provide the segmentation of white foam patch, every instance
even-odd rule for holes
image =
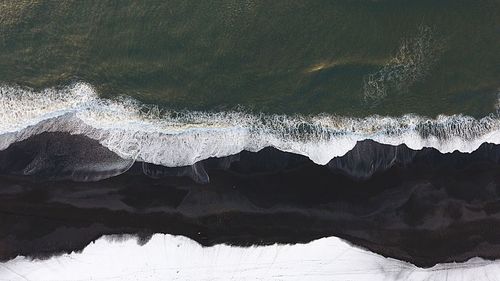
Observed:
[[[371,139],[380,143],[395,145],[404,144],[413,149],[433,147],[444,153],[455,151],[472,152],[485,142],[500,144],[500,120],[497,113],[480,119],[460,115],[442,116],[433,119],[412,115],[397,117],[374,116],[365,118],[353,118],[328,115],[307,116],[259,115],[242,112],[185,112],[163,111],[143,105],[131,99],[123,98],[116,100],[101,99],[90,85],[85,83],[78,83],[62,89],[49,89],[37,92],[10,86],[0,87],[0,151],[13,143],[43,132],[65,132],[84,135],[96,140],[122,157],[167,166],[185,166],[210,157],[221,157],[235,154],[243,150],[257,151],[269,145],[283,151],[305,155],[318,164],[326,164],[334,157],[343,155],[353,148],[357,141]]]
[[[364,77],[364,95],[365,101],[372,102],[378,102],[387,96],[389,92],[405,93],[413,84],[426,76],[443,50],[444,40],[433,38],[433,30],[428,26],[419,26],[417,34],[413,37],[405,38],[401,43],[397,53],[380,69],[376,72],[368,75]]]
[[[181,236],[155,234],[149,242],[141,246],[132,238],[119,239],[111,237],[104,237],[89,245],[80,253],[67,254],[45,260],[31,260],[24,257],[19,257],[0,265],[0,280],[35,280],[39,281],[48,280],[54,281],[61,280],[193,280],[201,281],[206,280],[278,280],[282,281],[331,280],[356,280],[360,281],[395,280],[415,281],[420,280],[495,280],[500,274],[500,262],[475,258],[463,263],[455,263],[439,264],[431,268],[423,269],[408,263],[376,254],[353,246],[335,237],[324,238],[305,244],[258,246],[244,248],[225,245],[218,245],[204,248],[194,241]]]

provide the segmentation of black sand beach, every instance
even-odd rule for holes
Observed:
[[[282,243],[304,243],[321,237],[336,236],[377,253],[427,267],[444,262],[463,261],[476,256],[492,259],[500,258],[500,200],[499,191],[500,145],[484,144],[472,153],[440,153],[434,149],[412,150],[403,145],[396,147],[369,141],[360,142],[346,155],[335,158],[327,165],[317,165],[305,157],[268,148],[255,153],[245,151],[233,156],[203,160],[192,166],[171,168],[138,162],[131,166],[95,141],[82,136],[59,133],[45,133],[17,143],[0,153],[1,180],[0,187],[0,259],[7,260],[19,255],[41,258],[82,249],[94,240],[106,234],[134,234],[144,241],[155,232],[188,236],[205,246],[223,243],[242,246]],[[107,163],[108,170],[97,169],[102,161]],[[22,175],[29,166],[31,175]]]

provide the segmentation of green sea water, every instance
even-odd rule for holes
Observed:
[[[494,111],[500,90],[500,0],[421,0],[267,1],[236,0],[206,1],[134,1],[122,0],[46,1],[42,0],[18,1],[2,0],[0,4],[0,82],[39,89],[66,85],[75,81],[88,82],[96,88],[101,96],[108,98],[126,95],[147,103],[175,109],[219,111],[241,107],[254,112],[312,114],[325,113],[352,116],[417,114],[431,116],[442,114],[464,114],[480,117]]]

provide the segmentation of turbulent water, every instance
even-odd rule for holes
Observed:
[[[254,114],[241,111],[215,112],[185,111],[161,111],[157,107],[143,105],[131,99],[108,100],[100,98],[89,84],[77,83],[69,87],[36,92],[16,87],[2,87],[0,100],[1,108],[0,115],[5,122],[1,124],[0,148],[7,149],[11,144],[43,132],[64,132],[83,135],[98,141],[104,146],[125,159],[135,160],[172,167],[191,165],[206,158],[228,156],[245,150],[254,151],[271,146],[283,151],[301,154],[320,164],[326,164],[334,157],[343,155],[354,147],[357,141],[369,139],[382,143],[394,145],[405,144],[411,148],[435,147],[443,153],[455,151],[472,152],[485,142],[500,144],[500,120],[496,112],[480,119],[461,115],[446,116],[442,114],[436,118],[427,118],[411,114],[398,117],[373,116],[365,118],[344,117],[324,114],[315,116]]]
[[[278,3],[245,1],[172,1],[168,3],[132,1],[67,1],[60,3],[49,1],[6,2],[1,4],[0,37],[1,125],[0,149],[44,131],[82,134],[95,140],[122,157],[167,166],[185,166],[210,157],[228,156],[244,150],[257,151],[268,146],[306,156],[322,165],[352,149],[357,141],[368,139],[391,145],[405,144],[414,149],[433,147],[444,153],[454,151],[471,152],[485,142],[498,143],[498,105],[499,73],[498,1],[326,1],[291,1]]]
[[[500,47],[499,24],[500,4],[498,0],[402,1],[394,0],[310,1],[58,1],[31,0],[0,2],[0,215],[0,261],[22,255],[39,257],[80,249],[103,234],[131,233],[146,236],[156,232],[185,235],[205,245],[232,243],[238,245],[305,242],[334,235],[375,252],[422,266],[464,260],[477,256],[495,259],[500,257],[498,212],[500,199]]]

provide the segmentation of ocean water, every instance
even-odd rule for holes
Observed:
[[[463,114],[481,118],[493,111],[499,88],[500,66],[498,16],[500,5],[497,1],[398,1],[383,0],[323,1],[141,1],[5,1],[0,4],[0,82],[39,89],[66,86],[75,81],[88,83],[94,87],[100,96],[110,98],[125,95],[146,103],[172,109],[213,111],[232,110],[241,107],[253,112],[314,114],[325,113],[347,116],[365,117],[373,114],[398,116],[410,113],[432,117],[442,114]]]
[[[434,147],[443,152],[461,151],[471,152],[484,142],[498,143],[498,118],[500,61],[498,27],[499,1],[316,1],[170,1],[166,3],[162,1],[20,1],[1,3],[0,72],[2,112],[2,147],[44,131],[66,131],[89,136],[123,157],[169,166],[190,165],[207,158],[227,156],[244,150],[257,151],[268,146],[308,156],[317,163],[324,164],[352,149],[357,141],[369,139],[392,145],[406,144],[411,148]]]
[[[31,267],[25,258],[40,258],[80,250],[103,235],[132,234],[146,239],[156,233],[186,236],[208,247],[198,253],[227,248],[228,253],[253,253],[255,244],[268,253],[272,243],[307,244],[275,247],[296,250],[327,241],[372,258],[375,263],[388,263],[391,278],[398,281],[405,274],[417,281],[447,273],[416,269],[441,263],[460,262],[457,266],[484,266],[494,273],[498,262],[483,261],[500,257],[500,136],[500,0],[402,0],[262,1],[245,0],[177,1],[90,0],[84,1],[21,0],[0,2],[0,262],[0,276],[12,277],[11,265],[19,273]],[[181,241],[190,250],[199,246],[176,236],[165,236],[172,244]],[[339,266],[317,272],[327,280],[343,267]],[[394,268],[400,265],[412,270],[399,276]],[[324,266],[324,255],[311,255],[320,259],[311,269]],[[282,267],[274,278],[294,271]],[[350,275],[356,256],[345,267]],[[231,242],[246,249],[218,245]],[[386,275],[373,270],[379,280]],[[156,235],[151,246],[163,236]],[[260,268],[257,276],[267,276]]]

